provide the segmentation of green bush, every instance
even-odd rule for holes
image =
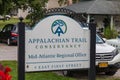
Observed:
[[[118,36],[118,32],[114,29],[111,29],[109,26],[105,28],[104,31],[104,37],[108,39],[115,38]]]

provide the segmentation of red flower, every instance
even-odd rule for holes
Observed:
[[[11,68],[9,68],[8,65],[5,69],[5,73],[7,73],[11,71]]]
[[[11,71],[11,68],[7,67],[4,68],[1,64],[0,66],[0,80],[11,80],[12,76],[10,74],[9,76],[9,72]]]
[[[5,74],[5,78],[7,79],[4,80],[11,80],[12,76],[8,75],[10,74]]]
[[[0,80],[5,80],[5,76],[4,72],[0,70]]]

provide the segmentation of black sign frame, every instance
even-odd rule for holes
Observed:
[[[19,35],[18,42],[18,80],[25,80],[25,23],[21,21],[21,22],[18,23],[18,31]],[[88,70],[88,76],[89,80],[96,80],[96,74],[95,63],[95,59],[96,45],[96,27],[95,22],[94,24],[93,22],[89,24],[90,34],[90,68]]]

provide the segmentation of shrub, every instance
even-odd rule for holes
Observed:
[[[118,36],[118,32],[114,29],[111,29],[109,26],[105,28],[104,31],[104,37],[108,39],[115,38]]]

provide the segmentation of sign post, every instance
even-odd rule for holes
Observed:
[[[95,53],[96,49],[96,27],[95,23],[91,23],[89,24],[90,32],[91,35],[89,36],[91,37],[90,44],[90,66],[88,74],[89,72],[89,80],[96,80],[96,77],[95,79],[96,75],[96,70],[95,65],[95,61],[96,57],[95,59],[96,55],[96,51]]]
[[[23,23],[22,21],[18,23],[18,32],[19,36],[18,41],[18,80],[25,80],[25,23]]]

